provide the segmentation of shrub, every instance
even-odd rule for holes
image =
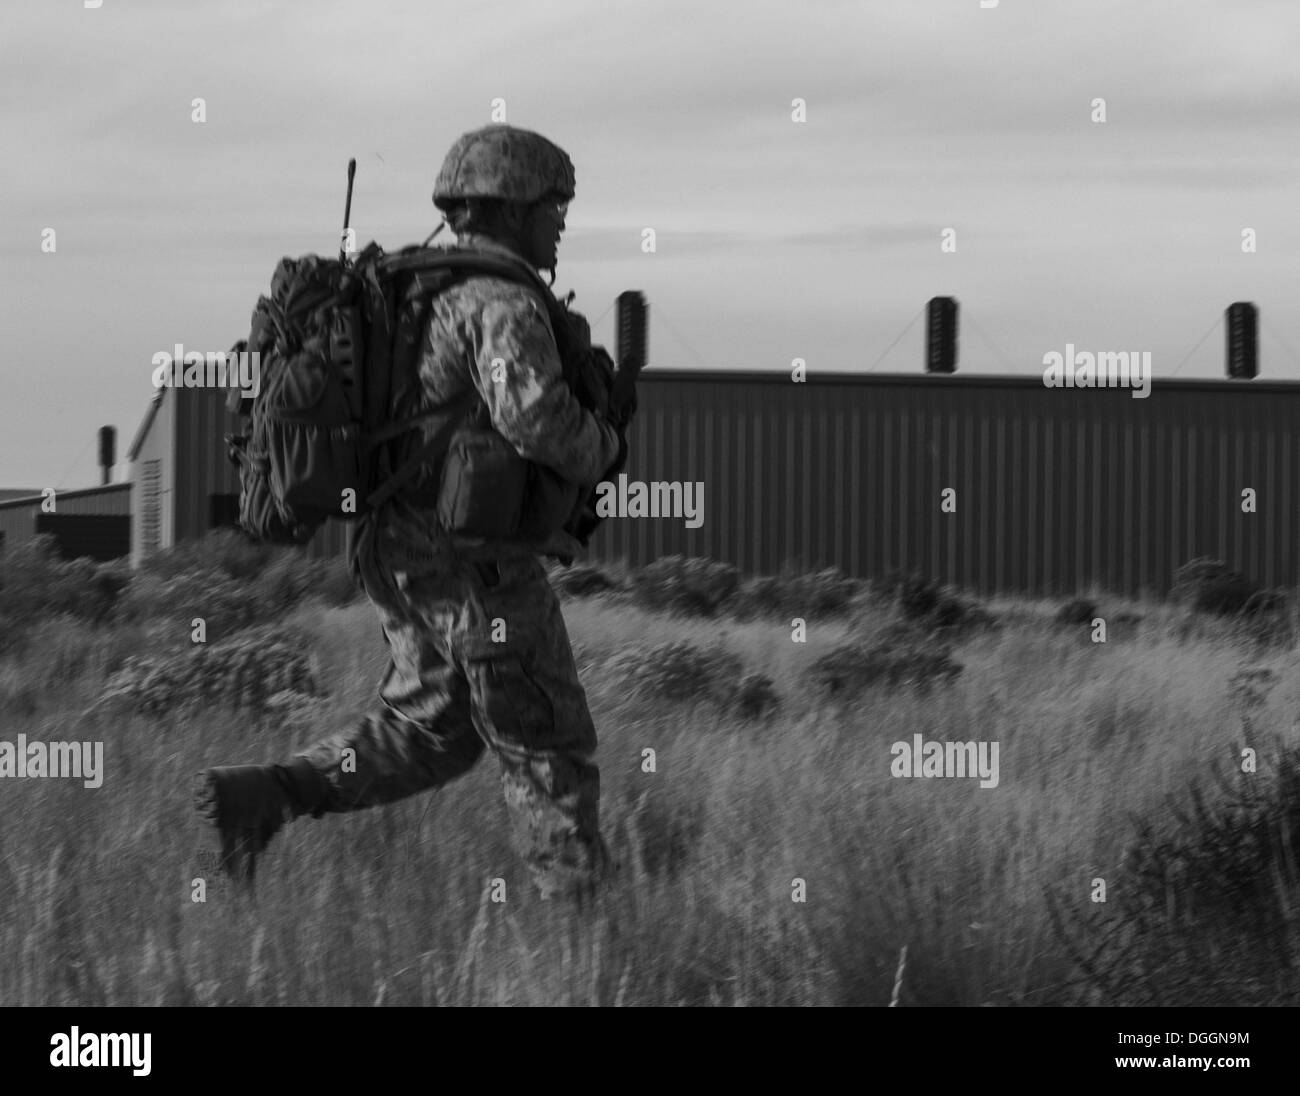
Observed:
[[[337,560],[311,560],[293,552],[267,555],[263,569],[254,575],[232,574],[225,570],[219,558],[210,565],[194,565],[194,555],[188,548],[183,557],[191,561],[189,570],[178,570],[173,566],[142,569],[119,606],[118,617],[124,620],[174,619],[187,626],[194,617],[204,618],[209,643],[256,624],[274,622],[306,598],[315,597],[331,605],[344,604],[358,596],[345,566]]]
[[[758,719],[773,713],[780,707],[782,702],[771,679],[761,674],[747,674],[740,682],[731,698],[732,707],[741,718],[747,720]]]
[[[607,591],[619,589],[619,584],[606,575],[601,569],[593,565],[579,564],[566,569],[557,570],[551,577],[552,586],[561,596],[587,597]]]
[[[936,580],[928,580],[916,574],[894,571],[869,583],[870,594],[876,601],[895,606],[903,620],[913,623],[928,632],[942,631],[951,636],[998,627],[997,619],[983,607],[947,589]]]
[[[83,558],[64,561],[58,556],[55,539],[46,533],[6,549],[0,569],[0,651],[16,646],[36,623],[60,615],[67,615],[92,624],[99,624],[109,618],[132,581],[127,561],[99,563]]]
[[[1134,818],[1134,836],[1125,851],[1109,901],[1085,915],[1068,913],[1079,903],[1052,899],[1053,925],[1080,969],[1084,984],[1108,1003],[1128,1005],[1293,1004],[1277,978],[1297,961],[1296,915],[1292,909],[1298,877],[1294,848],[1300,837],[1300,754],[1295,746],[1277,746],[1274,774],[1215,774],[1220,794],[1212,805],[1201,788],[1193,785],[1184,801],[1170,801],[1167,820],[1157,824]]]
[[[953,634],[964,634],[968,632],[981,631],[998,627],[997,619],[981,605],[950,594],[942,594],[938,604],[927,622],[929,627],[934,630],[940,630]]]
[[[1284,591],[1263,589],[1258,591],[1249,598],[1239,614],[1239,630],[1248,639],[1262,646],[1289,646],[1295,642],[1294,625],[1288,597]]]
[[[1087,599],[1077,598],[1066,603],[1060,607],[1055,616],[1056,623],[1063,625],[1089,625],[1097,617],[1099,610],[1096,603]]]
[[[206,640],[210,643],[229,637],[253,624],[279,614],[280,605],[267,605],[256,586],[212,570],[194,570],[165,576],[155,573],[145,573],[139,576],[120,606],[119,618],[129,621],[174,620],[178,635],[188,633],[193,618],[202,618],[205,624]]]
[[[963,671],[963,667],[952,660],[949,647],[918,636],[913,628],[903,625],[888,629],[867,646],[858,641],[843,644],[815,661],[809,672],[815,687],[832,697],[854,695],[866,688],[879,684],[892,688],[909,685],[925,692],[937,681],[948,681]]]
[[[900,584],[896,597],[897,603],[906,619],[922,622],[931,617],[939,607],[942,595],[939,583],[935,580],[926,580],[918,576],[910,576]]]
[[[713,616],[720,607],[734,596],[739,586],[739,573],[734,565],[716,562],[708,559],[666,556],[632,574],[632,589],[637,602],[650,609],[674,611],[685,614]]]
[[[639,648],[621,653],[609,661],[610,670],[625,686],[628,693],[645,698],[669,698],[680,699],[701,698],[724,699],[740,676],[742,665],[739,659],[727,652],[713,649],[705,649],[685,641],[677,641],[650,648]]]
[[[323,693],[306,652],[310,642],[304,634],[259,626],[239,633],[224,642],[199,645],[171,654],[153,657],[129,656],[118,671],[110,677],[100,701],[121,701],[143,714],[156,715],[206,704],[223,704],[266,711],[269,699],[284,691],[309,697]]]
[[[863,583],[845,576],[837,567],[810,573],[787,572],[777,576],[764,576],[747,581],[738,593],[735,608],[744,616],[813,617],[832,617],[850,613],[855,599],[862,593]]]
[[[1199,557],[1179,567],[1175,574],[1172,595],[1174,600],[1187,603],[1195,610],[1220,615],[1231,615],[1242,611],[1260,591],[1259,585],[1240,573],[1229,569],[1225,562]]]
[[[237,530],[224,528],[211,531],[201,538],[181,542],[163,551],[153,554],[143,562],[141,570],[167,579],[198,572],[215,572],[235,579],[251,579],[262,573],[279,552],[293,551],[255,542]]]

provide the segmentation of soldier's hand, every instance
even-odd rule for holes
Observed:
[[[613,416],[608,416],[607,420],[614,428],[617,436],[618,444],[618,451],[615,460],[602,476],[602,480],[606,480],[615,475],[624,468],[628,452],[628,444],[626,436],[626,423],[621,422]]]
[[[571,337],[577,346],[590,347],[590,324],[584,315],[576,311],[568,310],[567,315],[569,323]]]

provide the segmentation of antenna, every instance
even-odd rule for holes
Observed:
[[[353,185],[356,168],[356,158],[349,159],[347,171],[347,187],[345,209],[339,258],[341,262],[346,261],[347,251],[346,247],[350,220],[350,213],[353,190]]]

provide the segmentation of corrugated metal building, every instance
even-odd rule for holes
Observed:
[[[592,560],[624,559],[637,566],[672,552],[731,561],[748,574],[835,566],[861,578],[905,568],[983,592],[1006,590],[1059,595],[1094,586],[1128,592],[1166,592],[1176,567],[1199,554],[1220,558],[1271,586],[1300,582],[1294,545],[1300,529],[1296,467],[1300,457],[1300,383],[1256,380],[1154,381],[1148,399],[1134,399],[1128,389],[1048,389],[1039,376],[816,374],[797,384],[785,373],[649,370],[643,375],[628,467],[630,480],[702,482],[703,525],[690,530],[682,517],[610,518],[593,539]],[[137,500],[132,517],[133,559],[230,521],[239,483],[220,438],[232,428],[219,390],[162,389],[129,451]],[[332,522],[308,549],[314,557],[343,553],[347,526]],[[954,514],[940,509],[944,489],[956,490]],[[1242,512],[1242,491],[1255,491],[1255,513]]]
[[[786,374],[657,370],[644,373],[628,471],[635,479],[703,481],[706,520],[695,530],[672,518],[609,521],[593,541],[594,555],[642,564],[670,552],[732,561],[748,574],[834,566],[862,578],[905,568],[984,592],[1007,590],[1059,595],[1093,586],[1132,593],[1168,591],[1176,567],[1201,554],[1218,558],[1272,586],[1300,582],[1294,546],[1300,529],[1300,383],[1256,380],[1154,381],[1148,398],[1136,399],[1128,389],[1047,389],[1039,376],[913,375],[822,375],[797,384]],[[955,488],[955,514],[940,509],[945,488]],[[1255,491],[1255,513],[1243,513],[1243,490]]]
[[[54,497],[54,514],[42,510],[43,496],[38,492],[0,502],[0,550],[17,545],[41,533],[53,534],[59,552],[66,557],[83,556],[104,560],[126,555],[129,547],[131,483],[121,482],[83,489],[57,491]]]

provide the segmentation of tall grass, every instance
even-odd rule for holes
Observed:
[[[277,715],[214,704],[151,717],[95,701],[126,653],[159,655],[188,640],[188,621],[132,615],[98,628],[62,616],[35,626],[0,662],[0,739],[103,739],[107,774],[98,791],[71,780],[4,780],[0,832],[0,999],[9,1004],[587,1004],[1058,1005],[1102,1000],[1052,922],[1048,896],[1078,921],[1096,914],[1092,880],[1123,890],[1122,852],[1135,836],[1131,816],[1171,826],[1171,805],[1217,761],[1236,762],[1247,714],[1253,728],[1289,729],[1300,704],[1300,675],[1286,651],[1245,646],[1229,629],[1182,629],[1172,611],[1145,605],[1143,622],[1107,645],[1053,622],[1053,605],[1006,604],[1003,627],[952,642],[962,674],[925,692],[875,685],[842,702],[813,691],[809,667],[862,629],[862,620],[811,619],[806,643],[792,643],[789,619],[673,617],[601,597],[568,601],[565,611],[601,739],[602,827],[622,869],[593,908],[540,902],[512,848],[493,759],[439,792],[364,813],[295,822],[273,841],[252,900],[214,879],[203,851],[211,835],[190,811],[190,776],[205,765],[279,760],[372,704],[385,653],[372,610],[363,603],[327,606],[306,599],[287,609],[284,624],[306,635],[329,700]],[[626,687],[626,654],[680,641],[728,654],[772,680],[783,701],[776,717],[747,721],[708,695],[643,700]],[[890,745],[918,733],[935,740],[991,740],[1000,743],[1000,783],[890,777]],[[1274,671],[1273,687],[1244,706],[1228,682],[1245,665]],[[1223,1003],[1249,1000],[1251,987],[1227,981]],[[506,902],[491,901],[492,880],[505,880]],[[206,878],[206,902],[193,902],[195,877]],[[656,772],[642,771],[645,749],[655,750]],[[801,879],[807,900],[791,900]]]

